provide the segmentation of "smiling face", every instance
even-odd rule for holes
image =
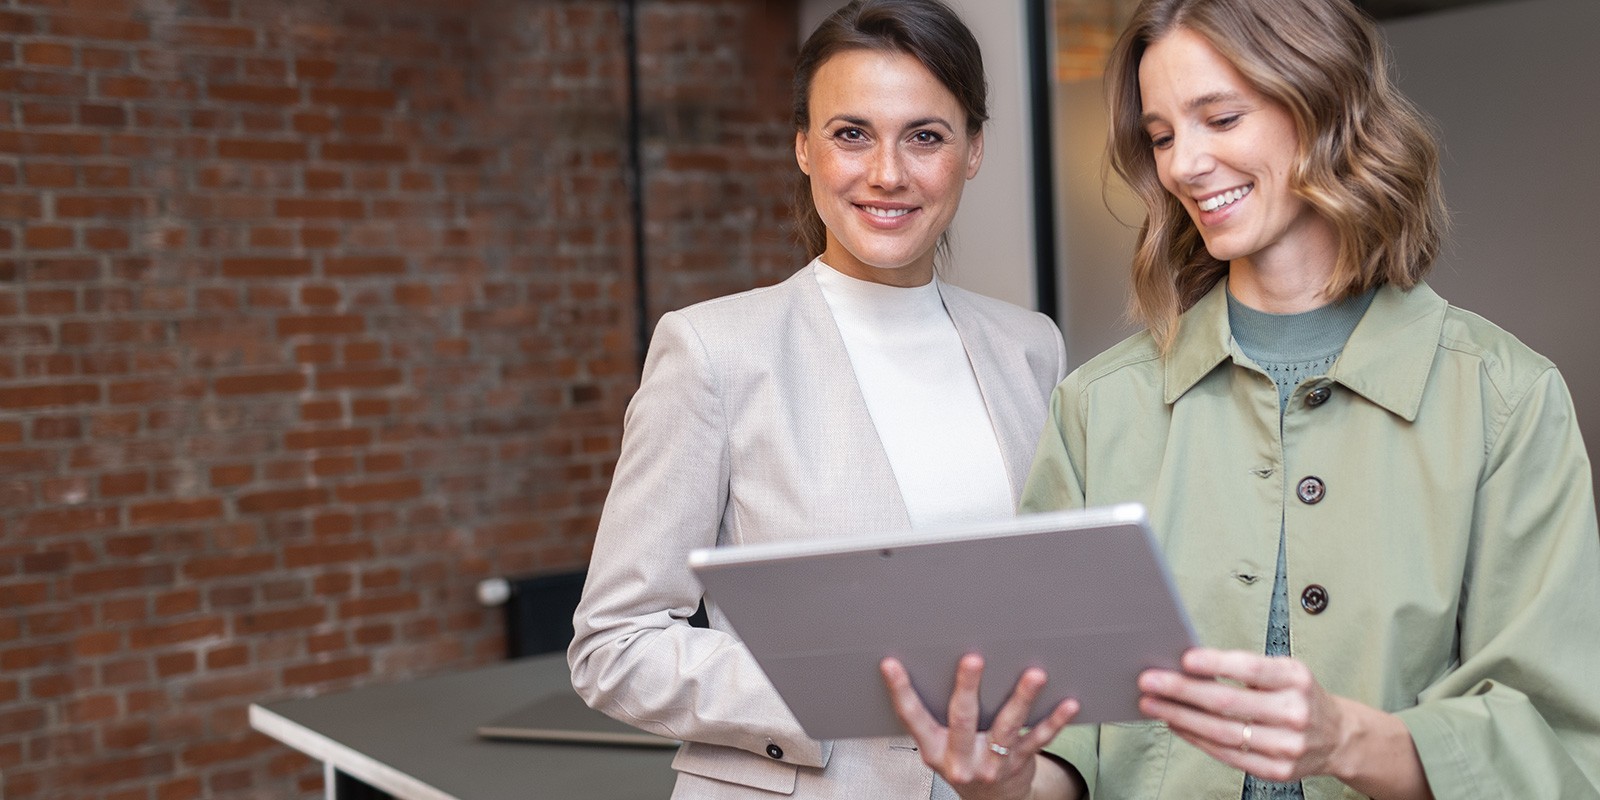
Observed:
[[[1138,72],[1144,129],[1149,137],[1159,178],[1164,188],[1181,202],[1198,229],[1211,256],[1229,263],[1231,279],[1284,281],[1306,287],[1323,285],[1337,255],[1337,232],[1332,224],[1292,190],[1291,174],[1299,158],[1296,124],[1286,107],[1257,91],[1206,39],[1180,26],[1146,48]]]
[[[848,50],[828,58],[816,71],[809,96],[810,127],[796,134],[795,152],[801,170],[809,176],[813,200],[826,229],[827,244],[821,259],[836,270],[859,279],[899,286],[919,286],[932,279],[936,245],[955,215],[965,181],[976,175],[982,158],[982,136],[966,134],[967,117],[957,98],[915,58],[904,53],[873,50]]]

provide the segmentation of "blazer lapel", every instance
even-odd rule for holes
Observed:
[[[872,499],[875,519],[862,520],[864,530],[883,531],[910,528],[909,514],[886,452],[875,428],[839,329],[814,274],[814,266],[808,266],[795,278],[796,300],[808,330],[801,334],[815,358],[816,374],[806,371],[799,379],[815,382],[809,389],[828,393],[824,406],[834,414],[828,421],[830,434],[827,441],[815,444],[830,449],[853,462],[866,476],[864,488]]]
[[[1014,381],[1007,382],[1005,376],[1031,375],[1022,347],[1014,342],[997,340],[960,291],[952,291],[941,282],[941,295],[966,352],[1003,456],[1014,503],[1019,500],[1022,487],[1030,470],[1037,443],[1037,432],[1028,430],[1027,421],[1037,417],[1038,413],[1023,407],[1022,403],[1039,403],[1038,397],[1030,392],[1017,392]]]

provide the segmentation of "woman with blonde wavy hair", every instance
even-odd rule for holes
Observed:
[[[1202,643],[1173,670],[1149,670],[1138,677],[1144,722],[1063,729],[1075,710],[1069,700],[1029,732],[1021,724],[1047,675],[1028,673],[989,731],[975,731],[978,657],[960,665],[947,728],[928,715],[899,663],[885,662],[885,680],[924,757],[966,798],[1600,798],[1600,602],[1600,554],[1591,471],[1566,386],[1553,364],[1483,318],[1449,305],[1421,280],[1438,252],[1444,222],[1436,142],[1422,117],[1389,82],[1384,45],[1372,21],[1345,0],[1145,0],[1113,50],[1108,76],[1111,164],[1144,201],[1147,216],[1133,261],[1134,311],[1148,329],[1080,366],[1057,388],[1021,508],[1036,511],[1137,501],[1146,505]]]

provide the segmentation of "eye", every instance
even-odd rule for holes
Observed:
[[[832,138],[845,143],[854,143],[865,142],[868,138],[866,132],[857,127],[843,127],[838,129],[831,134]]]
[[[1166,149],[1172,145],[1173,137],[1170,133],[1164,132],[1158,133],[1147,133],[1147,138],[1152,148],[1158,150]]]
[[[913,133],[910,138],[912,142],[921,145],[936,145],[944,142],[945,138],[942,134],[931,130],[920,130]]]
[[[1220,130],[1227,130],[1232,128],[1239,122],[1243,115],[1236,113],[1231,113],[1212,118],[1208,123],[1214,128]]]

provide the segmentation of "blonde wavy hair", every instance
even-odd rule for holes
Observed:
[[[1440,191],[1438,144],[1430,122],[1390,81],[1387,49],[1373,21],[1346,0],[1144,0],[1111,52],[1106,76],[1110,118],[1108,162],[1142,200],[1147,212],[1132,265],[1131,315],[1146,326],[1164,352],[1176,337],[1179,317],[1226,276],[1228,264],[1212,257],[1181,203],[1162,187],[1142,118],[1138,68],[1147,48],[1180,26],[1203,37],[1260,92],[1288,109],[1299,131],[1299,160],[1291,176],[1293,190],[1336,227],[1340,244],[1336,265],[1325,291],[1334,300],[1358,294],[1388,282],[1409,289],[1421,280],[1437,256],[1448,220]]]

